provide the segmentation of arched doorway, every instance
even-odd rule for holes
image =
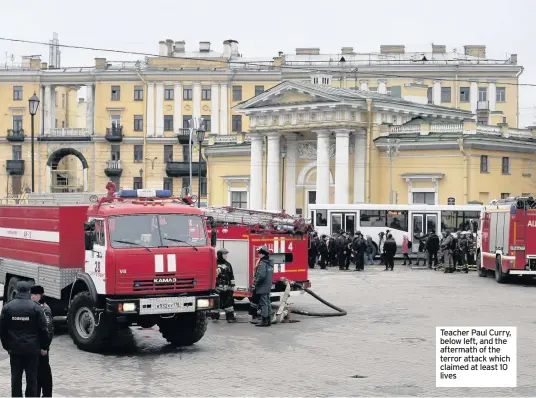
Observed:
[[[51,153],[47,161],[46,172],[47,177],[46,188],[47,192],[52,193],[79,192],[86,192],[88,189],[88,162],[82,153],[75,149],[71,148],[61,148]]]

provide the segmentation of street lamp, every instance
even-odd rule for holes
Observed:
[[[387,141],[387,152],[389,160],[389,183],[390,187],[389,192],[389,203],[393,205],[393,193],[392,180],[393,158],[396,156],[398,156],[400,147],[400,140],[398,139],[393,140],[389,139]]]
[[[29,99],[29,110],[31,117],[31,188],[32,194],[34,191],[34,135],[34,117],[37,112],[39,105],[40,101],[35,92],[34,91],[34,95]]]
[[[200,208],[201,204],[201,182],[202,178],[201,173],[202,149],[202,142],[204,141],[205,133],[205,132],[202,128],[197,131],[197,141],[199,144],[199,151],[198,172],[198,201],[197,199],[198,208]]]
[[[197,133],[202,129],[204,118],[193,118],[188,121],[190,126],[189,131],[189,177],[188,195],[192,195],[192,142],[194,138],[197,144],[198,137],[199,139],[198,134],[194,135],[194,132]],[[204,139],[204,131],[201,138]],[[199,202],[199,197],[198,200]]]
[[[285,159],[287,155],[287,150],[284,146],[281,150],[282,166],[282,170],[281,189],[281,209],[285,208],[284,207],[284,198],[285,178]]]

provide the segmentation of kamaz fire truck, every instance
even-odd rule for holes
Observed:
[[[531,197],[517,197],[492,201],[489,205],[484,207],[477,245],[477,267],[479,276],[485,277],[489,271],[494,271],[496,282],[505,284],[511,276],[536,276],[536,201]]]
[[[277,301],[285,286],[277,283],[283,278],[291,282],[298,282],[305,287],[310,287],[308,276],[308,233],[312,231],[312,225],[301,217],[294,217],[284,213],[248,210],[229,207],[203,209],[208,223],[210,234],[214,228],[217,238],[217,247],[224,247],[229,251],[228,260],[232,265],[235,277],[236,287],[234,297],[239,300],[251,296],[255,268],[259,258],[256,249],[264,245],[270,250],[272,259],[274,263],[274,272],[272,290],[273,301]],[[297,286],[293,285],[293,290],[298,291]]]
[[[173,345],[184,346],[193,344],[202,338],[207,328],[206,312],[219,307],[218,296],[215,291],[216,267],[215,250],[207,238],[205,221],[202,211],[185,203],[180,199],[171,197],[171,191],[123,190],[117,195],[113,184],[109,183],[107,196],[90,205],[0,205],[0,283],[4,283],[4,302],[14,299],[18,281],[24,280],[44,286],[46,298],[55,316],[66,316],[71,338],[80,349],[98,351],[121,328],[135,324],[147,328],[157,324],[163,336]]]

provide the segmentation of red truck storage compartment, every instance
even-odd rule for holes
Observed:
[[[43,264],[65,268],[83,268],[85,260],[84,235],[83,225],[87,218],[87,204],[77,206],[0,206],[0,257],[35,263]]]

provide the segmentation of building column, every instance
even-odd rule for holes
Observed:
[[[436,105],[440,105],[441,103],[441,81],[434,81],[433,90],[433,104]],[[455,95],[457,94],[456,92]]]
[[[489,107],[489,111],[495,111],[496,109],[496,85],[495,81],[490,81],[488,84],[488,93]]]
[[[286,148],[287,152],[285,160],[285,179],[284,183],[285,189],[285,198],[284,209],[288,214],[295,215],[296,211],[296,171],[297,149],[297,144],[296,137],[293,133],[286,135]]]
[[[330,132],[326,130],[317,131],[317,165],[316,188],[316,204],[329,204],[330,192]]]
[[[146,135],[149,136],[155,136],[154,113],[155,109],[154,98],[154,89],[155,83],[147,83],[147,110],[146,115],[147,119],[146,124],[147,128]]]
[[[263,135],[256,133],[250,133],[251,140],[250,163],[250,182],[249,187],[250,191],[249,195],[250,199],[249,204],[250,209],[257,210],[262,210],[263,200],[263,186],[262,188],[263,180]]]
[[[221,103],[220,110],[221,108],[220,127],[220,134],[224,135],[228,135],[228,127],[229,123],[228,118],[228,89],[227,84],[220,84],[221,94]]]
[[[379,79],[381,80],[378,80],[378,87],[377,92],[380,94],[387,94],[387,88],[386,86],[387,80],[383,79]]]
[[[335,130],[336,136],[336,145],[335,168],[335,204],[348,204],[349,188],[349,135],[350,131],[345,129]]]
[[[353,185],[354,189],[353,200],[354,203],[365,203],[365,183],[366,175],[365,171],[366,163],[366,130],[362,130],[354,133],[354,178]]]
[[[211,133],[216,135],[219,134],[220,130],[219,131],[220,123],[219,98],[219,84],[212,84],[211,89],[212,110],[211,117]]]
[[[52,127],[51,122],[51,114],[52,110],[51,108],[52,100],[51,89],[51,85],[45,85],[44,104],[44,132],[47,134]]]
[[[182,83],[174,83],[174,112],[173,123],[174,131],[178,133],[179,129],[183,127],[182,104],[183,93],[182,90]]]
[[[201,83],[199,82],[194,82],[193,85],[193,95],[192,99],[193,103],[193,112],[192,114],[193,118],[197,118],[201,117]]]
[[[86,126],[89,135],[94,135],[94,107],[93,84],[87,84],[86,87]]]
[[[164,133],[164,83],[156,83],[156,119],[155,123],[156,127],[156,135],[161,137]]]
[[[360,85],[360,90],[365,91],[369,91],[368,85],[368,81],[366,80],[361,80],[359,81]]]
[[[42,135],[44,132],[44,117],[45,113],[44,108],[46,108],[42,105],[39,109],[39,128],[37,132],[37,134]],[[44,102],[44,86],[40,84],[40,90],[39,97],[43,104]]]
[[[478,100],[478,86],[476,82],[471,82],[470,87],[470,96],[471,112],[476,115]]]
[[[266,202],[266,209],[270,211],[281,211],[281,206],[280,202],[281,196],[281,169],[280,164],[281,158],[280,137],[280,133],[267,133],[268,140],[267,153],[267,171]]]
[[[56,102],[57,100],[55,86],[51,86],[51,110],[50,114],[51,120],[51,128],[57,128],[56,125]]]

